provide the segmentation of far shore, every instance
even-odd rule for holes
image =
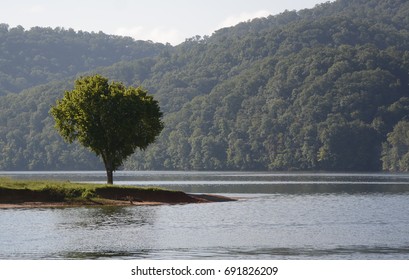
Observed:
[[[85,184],[65,182],[43,181],[35,181],[15,180],[4,178],[0,178],[0,209],[11,208],[32,208],[55,207],[107,206],[141,206],[152,205],[199,203],[222,202],[235,201],[235,199],[217,195],[209,194],[190,194],[179,191],[172,191],[158,188],[121,186],[117,186],[98,184]]]

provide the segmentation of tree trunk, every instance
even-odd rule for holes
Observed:
[[[111,184],[112,186],[113,182],[113,170],[106,169],[107,177],[107,184]]]
[[[107,177],[107,184],[113,184],[113,172],[114,170],[112,162],[106,154],[102,153],[102,158],[105,166]]]

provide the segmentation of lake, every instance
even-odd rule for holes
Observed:
[[[140,258],[157,259],[295,259],[299,260],[316,259],[409,259],[409,174],[276,173],[258,172],[143,172],[121,171],[115,173],[114,178],[117,184],[155,186],[195,193],[217,193],[239,199],[235,202],[196,204],[128,207],[95,207],[16,209],[0,209],[0,259],[136,259]],[[105,182],[105,172],[0,172],[1,177],[66,180],[84,182]]]

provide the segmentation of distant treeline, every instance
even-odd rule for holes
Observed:
[[[139,151],[126,162],[125,168],[136,169],[255,170],[409,171],[409,2],[401,0],[339,0],[302,11],[287,11],[279,15],[255,20],[219,30],[209,37],[194,37],[175,47],[98,34],[38,28],[29,31],[0,28],[0,36],[7,34],[10,46],[14,43],[12,33],[17,33],[22,48],[41,37],[30,33],[48,34],[50,42],[58,41],[64,34],[76,40],[64,42],[65,50],[84,44],[88,46],[72,54],[72,59],[56,59],[57,63],[46,54],[55,53],[56,44],[40,39],[43,46],[22,57],[26,64],[10,56],[9,52],[0,52],[0,65],[4,61],[15,61],[12,68],[0,66],[0,75],[15,82],[20,76],[26,80],[24,86],[0,81],[0,90],[10,94],[0,97],[0,170],[81,169],[102,168],[97,158],[77,145],[66,145],[55,132],[48,112],[51,104],[73,85],[73,76],[82,71],[91,70],[131,85],[141,85],[157,98],[164,113],[165,128],[158,141],[145,151]],[[44,72],[44,78],[37,80],[26,73],[35,69]],[[38,55],[43,56],[45,64],[40,67],[34,59]],[[110,45],[115,51],[106,51]],[[85,63],[88,59],[96,64]]]
[[[0,25],[0,96],[9,93],[16,93],[28,88],[53,81],[75,76],[79,73],[92,70],[102,66],[109,66],[119,61],[126,61],[155,56],[167,47],[165,45],[142,41],[136,41],[129,37],[124,37],[108,35],[101,33],[76,32],[72,29],[54,28],[44,28],[36,27],[26,30],[21,26],[11,28],[5,23]]]

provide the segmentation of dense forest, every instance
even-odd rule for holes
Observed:
[[[38,28],[27,30],[0,25],[0,170],[96,169],[103,166],[94,155],[77,145],[66,145],[55,131],[49,112],[50,106],[68,90],[72,88],[75,77],[87,73],[99,73],[129,85],[141,85],[158,99],[164,115],[165,128],[157,142],[144,151],[138,151],[128,159],[124,167],[130,169],[229,170],[409,171],[409,2],[402,0],[339,0],[300,11],[291,11],[242,23],[230,28],[224,28],[207,37],[196,36],[175,47],[97,33],[86,33],[60,29]]]
[[[143,41],[134,41],[132,38],[108,35],[101,33],[76,32],[72,29],[66,30],[62,28],[44,28],[36,27],[26,31],[22,26],[11,28],[6,24],[0,24],[0,96],[9,93],[14,93],[41,84],[74,76],[78,73],[93,70],[98,67],[109,66],[119,61],[126,61],[155,56],[164,50],[166,46]]]

